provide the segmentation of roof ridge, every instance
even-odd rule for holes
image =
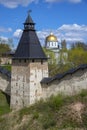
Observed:
[[[49,77],[47,78],[43,78],[41,82],[42,83],[48,84],[49,83],[57,79],[58,80],[62,79],[64,77],[69,74],[73,74],[74,73],[80,69],[84,69],[87,68],[87,64],[82,64],[74,68],[72,68],[62,73],[57,74],[50,78]]]

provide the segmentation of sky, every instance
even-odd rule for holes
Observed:
[[[12,39],[13,40],[14,48],[18,47],[17,46],[24,27],[23,24],[24,23],[27,16],[29,10],[32,10],[31,14],[30,14],[34,22],[36,23],[35,28],[40,41],[41,41],[41,44],[44,45],[46,36],[47,36],[52,32],[58,39],[59,43],[63,40],[65,39],[69,45],[70,44],[79,41],[87,43],[87,0],[0,0],[0,39],[6,41],[7,43],[9,39]]]

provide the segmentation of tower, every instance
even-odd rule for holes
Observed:
[[[35,24],[32,19],[29,12],[24,24],[24,29],[21,37],[17,48],[13,58],[12,61],[12,68],[11,85],[11,101],[10,105],[12,109],[17,109],[21,108],[25,106],[28,106],[34,103],[42,97],[42,90],[40,82],[41,81],[43,77],[48,77],[48,67],[47,58],[44,53],[41,46],[35,30]]]

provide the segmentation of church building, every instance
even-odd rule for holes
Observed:
[[[56,63],[57,65],[60,61],[60,51],[59,53],[60,49],[59,44],[56,36],[52,33],[49,33],[51,34],[47,36],[45,40],[45,48],[51,50],[53,53],[54,51]],[[52,60],[52,62],[53,62],[53,61]]]
[[[35,28],[35,24],[32,19],[29,13],[24,23],[24,27],[23,32],[21,37],[17,48],[13,58],[12,61],[12,66],[11,83],[11,102],[10,106],[12,109],[21,108],[25,106],[28,106],[34,103],[42,97],[42,90],[40,82],[44,77],[48,77],[48,65],[47,58],[43,51],[39,40],[36,33]]]

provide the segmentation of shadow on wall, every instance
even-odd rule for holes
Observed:
[[[11,81],[9,81],[9,83],[5,91],[6,93],[3,92],[3,93],[6,97],[7,102],[9,105],[10,107],[10,100],[11,88]]]
[[[11,80],[9,80],[9,82],[5,90],[5,93],[10,96],[11,92]]]
[[[6,98],[6,100],[10,107],[10,96],[3,92],[2,92]]]

